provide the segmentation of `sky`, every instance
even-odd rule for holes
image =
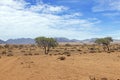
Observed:
[[[85,39],[94,38],[106,37],[109,36],[114,38],[115,39],[120,39],[120,0],[0,0],[0,39],[7,40],[7,39],[24,38],[34,38],[39,36],[52,37],[65,37],[71,39],[77,39],[81,40]]]

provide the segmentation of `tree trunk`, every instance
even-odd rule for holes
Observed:
[[[105,48],[107,47],[103,46],[104,53],[105,51],[106,53],[106,49]]]
[[[109,52],[109,49],[110,51],[109,45],[106,45],[106,46]]]
[[[48,47],[47,50],[47,55],[49,53],[50,49],[50,47]]]
[[[47,56],[47,53],[48,55],[46,47],[44,47],[44,52]]]

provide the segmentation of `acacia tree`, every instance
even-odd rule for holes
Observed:
[[[52,38],[41,37],[37,37],[36,39],[35,37],[35,41],[40,48],[41,46],[44,50],[44,53],[47,54],[49,53],[51,47],[56,47],[58,44],[56,40]]]
[[[99,44],[103,44],[101,45],[106,46],[108,51],[111,49],[109,47],[110,43],[114,40],[110,37],[106,37],[104,38],[100,38],[96,39],[95,43]]]

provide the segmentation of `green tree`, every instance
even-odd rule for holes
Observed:
[[[36,40],[35,41],[40,48],[41,46],[44,50],[44,53],[47,54],[49,53],[50,49],[50,48],[55,47],[58,45],[57,41],[55,39],[51,38],[42,37],[38,37],[34,39]]]
[[[104,38],[100,38],[96,39],[95,43],[99,44],[103,44],[101,45],[106,46],[108,51],[110,50],[109,46],[112,41],[113,43],[113,39],[110,37],[106,37]]]

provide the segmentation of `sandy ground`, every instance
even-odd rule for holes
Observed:
[[[112,54],[104,53],[97,53],[93,54],[82,54],[72,55],[68,57],[66,55],[66,60],[61,60],[57,59],[60,55],[49,56],[44,55],[30,56],[18,56],[6,57],[2,57],[0,60],[0,80],[90,80],[89,77],[95,77],[99,79],[97,80],[102,80],[99,78],[104,78],[104,77],[108,79],[109,80],[116,80],[120,78],[120,53],[110,53]]]

